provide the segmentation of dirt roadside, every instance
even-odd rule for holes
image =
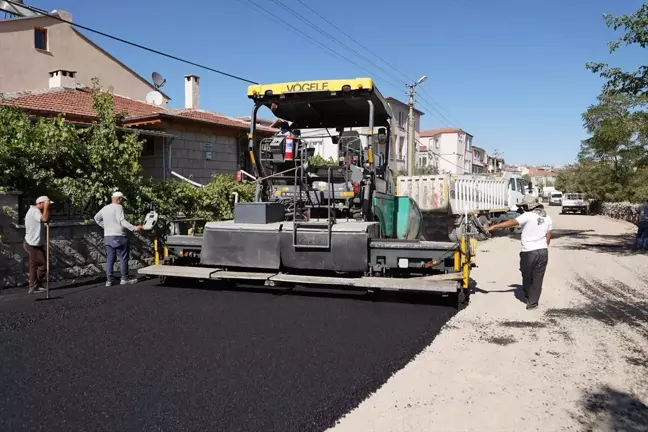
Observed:
[[[469,307],[450,321],[431,345],[330,430],[335,432],[394,431],[581,431],[648,431],[648,255],[636,255],[629,251],[635,231],[634,225],[597,216],[559,215],[557,208],[549,208],[554,224],[554,239],[550,248],[550,260],[539,309],[528,312],[522,302],[518,262],[519,240],[502,236],[482,243],[473,275],[477,285]]]

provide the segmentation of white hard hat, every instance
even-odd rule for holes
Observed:
[[[117,191],[112,194],[112,198],[120,198],[126,200],[126,198],[121,191]]]
[[[51,204],[55,203],[54,202],[50,200],[47,196],[40,196],[40,197],[36,199],[36,204],[39,204],[48,201],[50,201]]]

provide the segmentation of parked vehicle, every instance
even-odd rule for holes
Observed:
[[[577,193],[568,193],[563,196],[562,202],[562,208],[561,212],[564,214],[569,213],[574,213],[589,214],[589,202],[583,194]]]
[[[523,179],[516,175],[506,177],[471,175],[445,175],[413,176],[398,176],[397,181],[397,195],[411,197],[417,204],[423,216],[422,234],[428,240],[445,240],[458,241],[465,233],[464,229],[476,229],[478,240],[484,240],[488,237],[484,229],[493,224],[517,217],[529,203],[524,198],[537,199],[532,197],[526,197],[527,187]]]
[[[549,203],[550,206],[560,206],[562,205],[563,193],[558,191],[555,191],[550,194]]]
[[[551,197],[551,193],[556,192],[556,191],[555,187],[551,186],[543,186],[542,189],[541,196],[544,201],[549,202]]]

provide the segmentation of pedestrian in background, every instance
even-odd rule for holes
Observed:
[[[645,203],[641,206],[639,212],[638,229],[635,244],[636,250],[648,250],[648,198]]]
[[[49,222],[49,211],[50,205],[54,203],[46,196],[42,196],[36,199],[35,205],[31,205],[25,216],[25,236],[23,246],[29,257],[29,293],[36,293],[44,292],[43,282],[46,272],[46,253],[44,247],[46,239],[45,240],[44,223]]]
[[[542,204],[537,202],[529,202],[528,210],[516,218],[489,227],[488,232],[498,229],[516,227],[518,224],[521,228],[520,270],[522,274],[523,290],[527,304],[527,309],[534,309],[538,306],[544,277],[548,261],[548,248],[551,239],[552,221],[551,217],[547,215]]]
[[[112,202],[104,207],[95,215],[94,219],[98,225],[104,229],[104,236],[106,252],[106,287],[112,286],[113,282],[113,269],[116,256],[119,260],[122,285],[137,282],[137,278],[130,278],[128,265],[129,257],[129,245],[126,230],[135,231],[142,231],[142,226],[134,226],[125,219],[122,203],[126,199],[121,192],[114,192],[112,195]]]

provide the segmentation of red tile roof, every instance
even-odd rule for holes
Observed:
[[[75,89],[77,90],[57,88],[40,91],[27,92],[5,95],[5,100],[0,100],[0,104],[9,105],[32,111],[56,114],[60,113],[70,116],[75,116],[87,118],[97,117],[93,105],[91,89],[85,88]],[[249,128],[249,123],[243,120],[217,113],[203,110],[179,109],[169,109],[114,94],[115,113],[123,115],[125,124],[134,119],[163,117],[170,118],[177,118],[200,121],[228,127],[245,129]],[[276,130],[265,126],[259,126],[258,130],[269,131]]]
[[[528,173],[530,177],[555,177],[558,175],[555,172],[540,168],[530,167],[529,169],[529,173]]]
[[[468,135],[473,136],[472,135],[459,128],[435,128],[437,129],[432,129],[421,131],[420,136],[423,137],[431,137],[442,134],[453,133],[464,133]]]

